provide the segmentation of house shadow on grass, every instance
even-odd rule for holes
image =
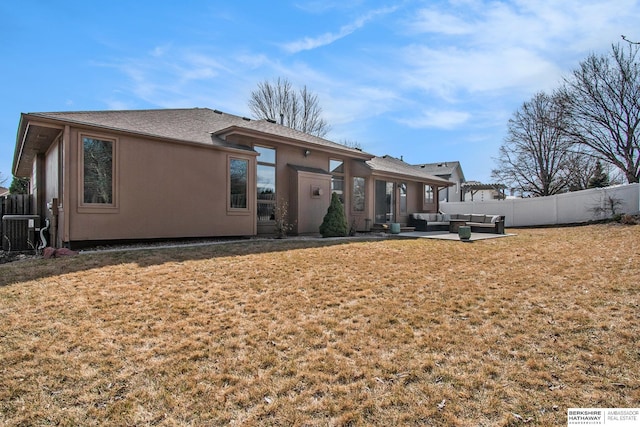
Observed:
[[[353,237],[339,238],[326,238],[253,239],[200,242],[191,243],[141,246],[126,246],[80,251],[78,255],[47,259],[40,257],[28,257],[23,260],[0,264],[0,287],[18,283],[114,265],[134,263],[141,267],[163,264],[169,262],[195,261],[223,257],[230,257],[313,248],[317,248],[361,242],[383,241],[388,239],[374,234]]]

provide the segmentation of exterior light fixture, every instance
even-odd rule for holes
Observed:
[[[305,149],[304,152],[304,157],[308,157],[311,153],[311,151],[307,149]]]

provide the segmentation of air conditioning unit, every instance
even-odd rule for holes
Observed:
[[[38,243],[40,227],[40,217],[37,215],[4,215],[2,218],[2,249],[5,251],[25,251],[36,250]]]

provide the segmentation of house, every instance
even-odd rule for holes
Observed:
[[[5,196],[9,194],[9,189],[4,187],[0,186],[0,197]]]
[[[454,202],[464,201],[464,195],[462,191],[462,184],[466,181],[459,161],[451,161],[449,162],[428,163],[415,165],[413,166],[428,174],[444,179],[452,183],[452,186],[446,188],[439,195],[439,201]]]
[[[269,235],[275,232],[276,204],[287,205],[289,222],[295,234],[317,233],[330,202],[332,192],[338,193],[344,205],[348,223],[359,230],[366,230],[377,222],[407,222],[409,212],[437,212],[439,192],[449,185],[447,181],[411,167],[405,163],[388,157],[378,158],[371,154],[291,129],[268,120],[254,120],[205,108],[148,110],[23,113],[20,119],[12,172],[17,177],[30,177],[36,215],[50,220],[49,241],[57,246],[77,247],[101,241]]]

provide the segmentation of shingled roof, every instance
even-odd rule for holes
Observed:
[[[391,173],[391,174],[400,175],[414,179],[417,178],[436,184],[443,186],[449,186],[454,184],[451,182],[428,173],[401,160],[388,155],[380,157],[375,157],[372,159],[365,162],[374,172]]]
[[[427,173],[438,176],[445,177],[450,177],[455,170],[455,169],[459,168],[461,175],[462,173],[461,167],[459,161],[451,161],[447,162],[430,163],[414,165],[415,168],[422,170]],[[461,177],[464,182],[463,174]]]
[[[266,120],[255,120],[205,108],[185,109],[123,110],[63,112],[28,113],[29,116],[39,117],[112,130],[123,131],[144,135],[183,141],[212,145],[227,146],[231,145],[218,136],[234,129],[243,129],[252,130],[279,138],[304,142],[337,150],[353,152],[362,155],[362,151],[356,150],[334,142],[298,131]]]

